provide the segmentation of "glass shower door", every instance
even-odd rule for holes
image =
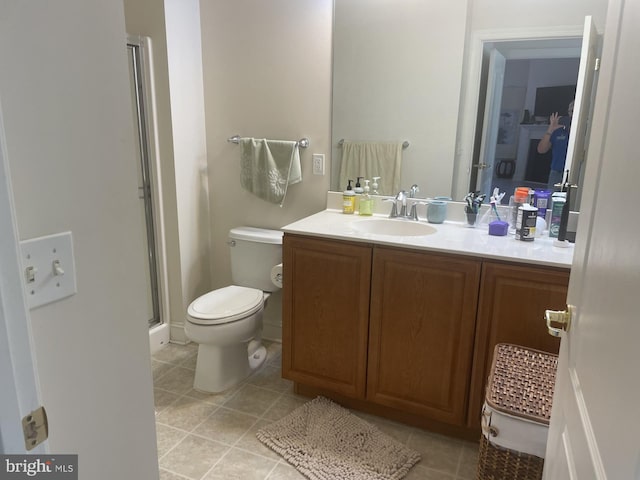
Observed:
[[[140,45],[129,41],[127,45],[131,87],[131,101],[134,124],[136,131],[135,139],[136,143],[136,153],[138,160],[138,181],[140,220],[145,227],[146,234],[142,246],[148,260],[146,264],[147,318],[149,328],[161,323],[158,272],[158,263],[156,247],[154,212],[151,175],[151,164],[148,134],[148,127],[146,119],[144,83],[143,78],[143,65],[142,58],[143,52]]]

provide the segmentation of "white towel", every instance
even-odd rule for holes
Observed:
[[[248,138],[242,138],[241,143],[241,187],[266,201],[282,206],[289,185],[302,181],[298,144],[294,141],[282,141]]]
[[[348,179],[355,180],[357,176],[369,179],[380,177],[378,192],[382,195],[395,195],[400,189],[400,179],[403,147],[401,142],[350,142],[344,141],[342,145],[342,158],[340,172],[340,189],[344,191]]]

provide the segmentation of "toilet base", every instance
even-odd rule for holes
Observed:
[[[260,344],[251,342],[251,346],[245,343],[228,347],[213,346],[199,343],[194,384],[194,389],[200,391],[208,393],[220,393],[236,385],[247,377],[262,365],[266,359],[266,348]]]
[[[262,365],[266,359],[267,353],[266,348],[261,344],[254,352],[254,353],[249,355],[248,359],[250,366],[251,370],[254,371]]]

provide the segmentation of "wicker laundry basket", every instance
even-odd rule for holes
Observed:
[[[498,344],[495,348],[492,366],[488,383],[482,417],[482,427],[477,474],[477,480],[537,480],[542,478],[545,451],[557,366],[557,355],[509,344]]]

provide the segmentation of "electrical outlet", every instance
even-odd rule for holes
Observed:
[[[324,165],[325,155],[323,154],[313,154],[312,156],[313,168],[313,174],[316,175],[324,175],[325,173],[325,169]]]

